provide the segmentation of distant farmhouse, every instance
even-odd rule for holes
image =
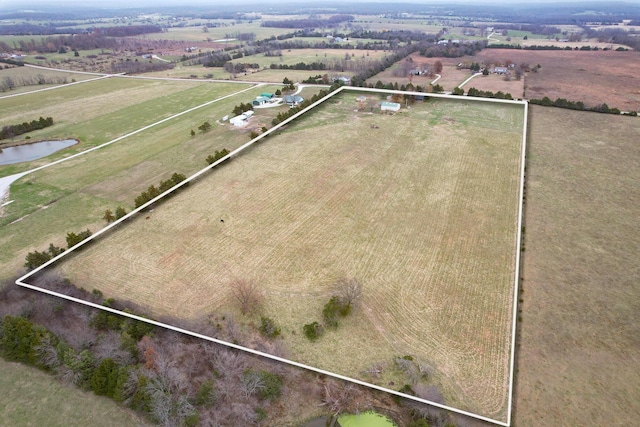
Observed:
[[[304,100],[305,99],[298,95],[284,95],[282,99],[284,103],[288,104],[291,106],[295,106],[301,104]]]

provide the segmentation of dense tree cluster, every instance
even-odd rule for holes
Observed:
[[[421,47],[420,51],[420,55],[430,58],[435,57],[439,57],[454,58],[466,56],[472,56],[487,46],[487,41],[475,41],[477,42],[463,43],[456,43],[450,42],[446,44],[438,44],[432,43],[428,45]]]
[[[554,101],[553,101],[547,97],[540,99],[533,99],[529,100],[530,103],[545,106],[563,108],[583,111],[591,111],[600,113],[615,114],[619,115],[622,112],[617,108],[613,108],[604,103],[591,107],[586,107],[584,103],[580,101],[572,101],[562,98],[558,98]],[[637,116],[637,111],[632,111],[625,114],[631,116]]]
[[[39,120],[33,120],[30,122],[25,122],[21,124],[4,126],[2,128],[0,131],[0,140],[12,138],[32,131],[43,129],[47,127],[52,126],[54,122],[52,117],[48,117],[46,118],[40,117]]]

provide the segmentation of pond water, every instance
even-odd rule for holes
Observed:
[[[0,154],[0,165],[5,165],[29,161],[35,160],[52,154],[60,150],[76,144],[78,141],[74,139],[66,139],[68,140],[52,141],[43,141],[7,148],[3,148]]]
[[[338,420],[341,427],[396,427],[395,423],[385,416],[372,412],[366,412],[356,415],[349,414],[340,416]]]

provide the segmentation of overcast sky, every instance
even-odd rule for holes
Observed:
[[[120,0],[98,1],[64,0],[0,0],[0,8],[4,9],[9,8],[23,9],[39,5],[56,6],[82,6],[100,8],[125,7],[138,7],[166,5],[172,5],[179,6],[183,5],[212,6],[218,5],[229,7],[230,1],[210,0]],[[427,5],[432,4],[466,4],[475,3],[512,5],[517,4],[524,4],[531,5],[537,3],[585,3],[585,0],[537,0],[533,1],[519,0],[399,0],[328,0],[327,3],[419,3]],[[291,3],[302,7],[305,3],[290,0],[233,0],[232,4],[248,4]],[[610,0],[587,0],[586,4],[595,1],[600,3],[611,2]],[[638,4],[637,1],[628,1],[622,0],[623,3]],[[312,1],[318,5],[321,1]]]

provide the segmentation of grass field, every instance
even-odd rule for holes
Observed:
[[[640,196],[640,145],[640,123],[639,119],[532,106],[530,117],[530,138],[528,142],[526,220],[522,305],[517,369],[514,426],[563,425],[634,425],[640,417],[640,372],[637,368],[640,355],[640,273],[637,260],[640,237],[637,221]]]
[[[255,33],[255,40],[260,40],[274,36],[291,33],[296,31],[296,29],[262,27],[260,19],[250,23],[246,22],[238,23],[229,20],[222,26],[209,28],[205,33],[202,26],[197,26],[177,28],[169,28],[167,32],[144,35],[146,39],[168,40],[198,42],[204,42],[210,39],[212,41],[228,38],[234,38],[237,34],[244,33]],[[228,43],[234,44],[232,41]]]
[[[67,232],[88,228],[95,230],[105,225],[101,218],[105,209],[123,205],[128,209],[132,207],[134,198],[149,186],[169,177],[174,172],[192,174],[206,165],[205,158],[216,150],[235,148],[248,140],[248,131],[215,124],[217,120],[230,113],[233,107],[241,102],[247,102],[263,91],[274,91],[276,87],[262,86],[169,121],[96,151],[28,175],[13,184],[10,193],[11,204],[3,208],[0,220],[0,241],[4,250],[0,254],[0,269],[3,279],[12,276],[21,268],[27,253],[34,249],[43,250],[51,240],[60,246]],[[110,79],[22,97],[21,102],[16,102],[15,98],[0,100],[3,113],[9,115],[11,122],[42,115],[52,115],[58,124],[33,134],[33,139],[78,137],[82,143],[35,162],[0,167],[1,176],[24,171],[135,130],[176,113],[251,86],[232,84],[215,84],[199,82],[170,82]],[[253,120],[257,123],[271,121],[270,111],[259,111]],[[212,123],[216,130],[203,135],[197,129],[205,121]],[[193,138],[190,134],[191,128],[198,132]]]
[[[4,81],[7,77],[13,80],[16,85],[15,89],[4,92],[0,92],[0,98],[5,96],[23,92],[41,89],[75,81],[81,81],[99,77],[86,74],[82,74],[38,69],[29,67],[14,67],[6,69],[0,69],[0,82]],[[44,84],[38,84],[37,82],[40,77],[44,78]]]
[[[372,364],[392,362],[394,356],[408,354],[436,369],[433,379],[442,389],[450,405],[504,419],[506,408],[517,207],[523,118],[523,107],[459,101],[440,101],[418,105],[396,116],[354,112],[356,93],[351,93],[316,111],[281,135],[267,140],[170,200],[63,263],[60,268],[79,286],[101,289],[106,295],[133,300],[153,309],[155,313],[193,317],[231,310],[228,285],[234,277],[256,280],[266,294],[265,312],[282,326],[284,339],[294,359],[331,371],[358,377]],[[310,343],[302,334],[301,325],[321,318],[322,307],[331,295],[333,283],[342,276],[355,276],[364,283],[363,301],[336,332],[330,331],[317,343]],[[389,379],[397,379],[391,366],[379,382],[386,386]]]
[[[37,369],[16,363],[7,362],[0,358],[0,392],[2,396],[0,403],[0,424],[7,426],[49,426],[53,427],[82,426],[90,425],[98,427],[103,426],[143,426],[149,424],[132,412],[125,409],[112,400],[97,396],[90,392],[82,391],[74,387],[63,385],[53,377]]]
[[[248,56],[231,61],[235,63],[255,63],[262,67],[269,67],[271,64],[292,65],[302,62],[309,64],[314,62],[325,63],[337,60],[343,60],[347,54],[351,60],[356,61],[381,59],[388,54],[382,50],[375,51],[348,49],[292,49],[288,50],[282,50],[282,57],[266,56],[263,54]]]

